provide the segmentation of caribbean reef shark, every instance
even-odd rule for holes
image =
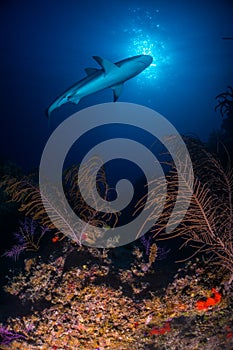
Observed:
[[[121,93],[124,82],[134,77],[140,73],[148,67],[152,63],[153,59],[150,55],[140,55],[128,58],[115,63],[113,63],[105,59],[98,56],[93,56],[93,57],[101,67],[101,69],[91,68],[86,68],[85,71],[87,76],[78,82],[67,90],[51,104],[47,110],[47,116],[48,118],[53,110],[68,102],[78,104],[81,98],[105,89],[110,87],[113,91],[114,97],[114,102],[117,101]]]

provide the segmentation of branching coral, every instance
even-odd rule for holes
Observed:
[[[216,96],[216,99],[218,99],[218,103],[216,107],[215,106],[215,110],[219,109],[222,116],[222,117],[225,115],[229,116],[233,114],[233,87],[229,86],[227,91]]]

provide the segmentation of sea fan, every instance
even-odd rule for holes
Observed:
[[[37,220],[46,227],[50,229],[56,229],[56,223],[62,223],[65,231],[70,233],[71,229],[66,219],[62,216],[57,208],[52,205],[49,196],[44,192],[40,191],[38,187],[30,177],[25,176],[22,178],[16,178],[9,176],[5,176],[3,180],[0,185],[10,197],[11,201],[20,203],[19,211],[23,211],[26,216],[30,216],[35,220]],[[53,223],[49,218],[45,209],[45,207],[49,210],[53,219]],[[41,201],[43,196],[43,202]]]
[[[74,229],[71,223],[70,217],[66,210],[66,203],[64,203],[54,184],[46,184],[42,191],[29,175],[22,178],[16,178],[6,175],[0,183],[0,185],[10,197],[12,201],[20,203],[19,210],[24,212],[26,216],[31,216],[34,220],[38,220],[41,224],[49,229],[64,233],[74,241],[81,245],[83,234],[88,235],[88,224],[95,226],[102,226],[106,225],[104,220],[107,216],[106,212],[101,215],[101,210],[106,209],[106,207],[98,205],[92,196],[92,192],[96,185],[100,187],[106,196],[107,187],[103,169],[99,171],[100,176],[97,185],[90,182],[90,173],[93,172],[97,165],[101,166],[100,160],[95,157],[84,166],[83,177],[78,180],[78,166],[74,166],[65,173],[64,182],[64,186],[67,197],[73,207],[73,209],[79,216],[82,220]],[[84,185],[85,191],[85,196],[92,200],[95,205],[95,209],[88,206],[80,192],[78,184],[80,182]],[[97,238],[98,230],[92,230],[92,242]],[[56,205],[53,197],[55,193],[56,197]],[[111,214],[107,220],[113,219]],[[117,215],[115,218],[114,224],[117,220]]]
[[[106,176],[104,169],[104,165],[102,161],[99,157],[94,157],[82,165],[82,177],[80,177],[77,166],[73,166],[65,172],[65,181],[66,195],[74,211],[85,221],[90,223],[95,226],[104,226],[111,221],[113,226],[116,225],[119,215],[110,213],[110,207],[107,201],[107,196],[109,189],[107,185]],[[93,193],[96,187],[99,196],[97,196]],[[92,176],[97,172],[97,176]],[[80,193],[80,185],[82,189]],[[87,204],[91,202],[91,206]]]
[[[163,212],[161,216],[154,226],[154,231],[156,239],[167,239],[177,237],[181,237],[185,240],[183,246],[190,245],[195,248],[193,255],[200,253],[204,253],[208,255],[210,262],[225,268],[231,275],[229,282],[233,282],[233,246],[232,242],[233,234],[232,198],[233,194],[233,173],[230,167],[224,170],[220,162],[211,154],[206,149],[198,140],[187,138],[185,140],[188,146],[193,165],[195,177],[193,189],[189,182],[184,180],[182,183],[182,190],[179,188],[182,197],[177,214],[177,222],[170,222],[169,217],[174,207],[176,201],[178,190],[178,177],[177,170],[173,168],[167,175],[167,197]],[[182,206],[182,200],[186,205],[186,198],[190,196],[190,192],[192,195],[188,211],[185,206]],[[151,205],[158,205],[160,199],[152,194]],[[169,225],[179,224],[179,217],[184,217],[181,223],[173,230],[169,230]],[[161,179],[157,179],[153,181],[154,189],[160,186]],[[142,199],[137,205],[141,207],[144,204]],[[148,220],[153,220],[153,212]],[[182,159],[183,165],[185,167],[185,159]],[[188,167],[184,171],[189,172]]]

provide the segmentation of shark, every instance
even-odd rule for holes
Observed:
[[[47,117],[49,118],[52,111],[69,102],[76,104],[84,97],[108,88],[113,89],[113,99],[115,103],[121,94],[124,82],[134,77],[146,69],[152,63],[153,59],[150,55],[138,55],[136,56],[130,57],[114,63],[99,56],[92,56],[95,61],[100,65],[100,69],[94,68],[85,68],[86,76],[68,89],[49,106],[46,112]]]

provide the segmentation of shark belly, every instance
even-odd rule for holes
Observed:
[[[75,100],[76,96],[80,99],[91,94],[101,91],[107,88],[109,88],[119,83],[119,79],[113,76],[112,78],[110,74],[107,77],[103,72],[99,75],[98,75],[91,77],[87,77],[85,81],[79,86],[75,92],[69,99],[70,101]]]

